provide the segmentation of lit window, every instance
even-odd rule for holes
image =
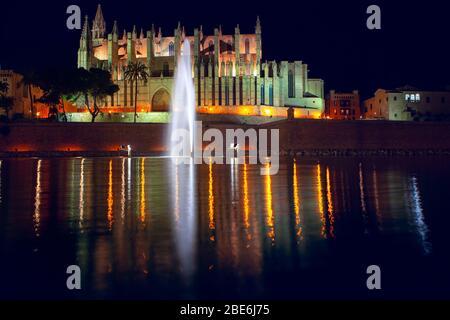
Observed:
[[[420,94],[416,93],[416,101],[420,101]]]
[[[245,39],[245,53],[248,54],[250,53],[250,41],[247,37],[247,39]]]
[[[413,103],[415,100],[415,95],[413,94],[410,95],[410,99]]]
[[[408,94],[405,95],[405,100],[408,101],[409,101],[409,99],[410,95]]]

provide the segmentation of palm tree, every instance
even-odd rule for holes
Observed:
[[[137,61],[139,62],[131,62],[127,67],[125,71],[125,80],[127,80],[132,84],[133,80],[135,84],[134,111],[134,123],[136,123],[137,115],[137,103],[138,89],[138,85],[137,87],[138,80],[144,81],[146,83],[149,77],[149,74],[147,70],[148,69],[146,65],[141,62]]]
[[[29,73],[25,73],[20,83],[22,85],[27,86],[28,94],[30,101],[31,120],[32,119],[34,119],[35,112],[34,107],[34,98],[32,94],[32,89],[38,82],[38,80],[36,74],[32,72],[27,72]]]

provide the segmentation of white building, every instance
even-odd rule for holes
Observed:
[[[437,119],[449,118],[450,114],[450,91],[424,91],[409,86],[405,86],[394,90],[379,89],[375,92],[375,96],[364,101],[364,118],[369,119],[397,120],[402,121],[416,120]]]

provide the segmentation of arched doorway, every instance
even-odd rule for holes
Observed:
[[[154,95],[152,99],[152,111],[159,112],[167,112],[169,111],[170,103],[170,96],[167,90],[163,88],[160,88]]]

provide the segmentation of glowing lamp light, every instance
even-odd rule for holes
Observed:
[[[264,112],[266,116],[271,116],[272,114],[271,110],[269,109],[265,109]]]
[[[240,113],[245,115],[246,114],[250,113],[249,112],[248,108],[244,107],[240,109]]]

